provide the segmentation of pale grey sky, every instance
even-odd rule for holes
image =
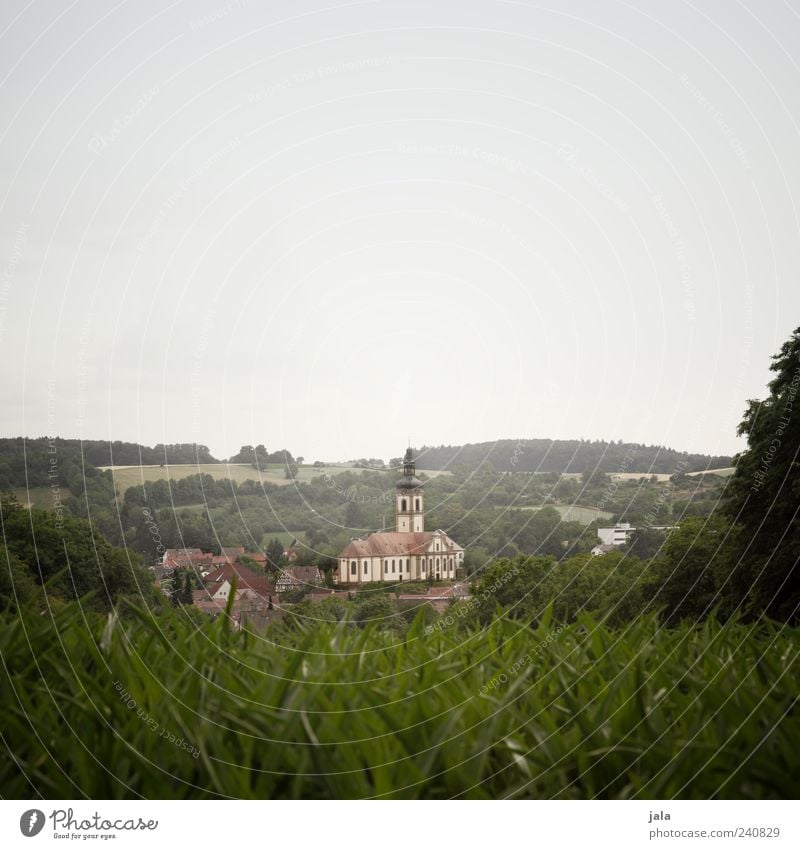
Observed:
[[[158,443],[200,441],[225,457],[247,442],[289,448],[310,460],[398,455],[410,436],[415,445],[529,437],[625,439],[713,453],[737,451],[736,429],[747,397],[763,397],[770,357],[800,321],[797,188],[800,175],[800,10],[784,2],[358,2],[64,3],[4,1],[0,26],[0,430],[4,436],[54,434]]]

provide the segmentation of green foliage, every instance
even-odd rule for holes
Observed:
[[[0,609],[12,608],[12,610],[34,598],[36,591],[36,583],[30,570],[26,564],[4,546],[0,545]]]
[[[776,375],[769,384],[769,395],[766,400],[749,402],[738,432],[747,437],[748,448],[736,458],[736,467],[726,492],[725,512],[741,529],[739,555],[731,565],[731,574],[726,595],[726,607],[733,609],[740,606],[751,616],[762,612],[779,619],[797,618],[800,612],[800,450],[800,327],[774,357],[770,368]]]
[[[624,624],[637,618],[643,608],[643,564],[636,558],[615,552],[598,558],[583,553],[556,563],[554,559],[545,557],[502,559],[493,563],[473,586],[473,598],[468,604],[473,611],[465,620],[469,625],[475,620],[484,624],[490,622],[499,606],[507,617],[535,623],[548,611],[555,621],[565,623],[575,622],[581,614],[590,613],[608,624]]]
[[[82,597],[92,593],[90,604],[99,609],[106,608],[121,596],[149,594],[152,586],[152,576],[142,569],[138,557],[131,552],[115,548],[93,529],[90,522],[65,516],[61,521],[53,513],[35,509],[29,511],[18,509],[3,519],[6,552],[13,558],[11,569],[19,571],[19,563],[24,563],[29,575],[38,585],[46,585],[47,592],[65,599]]]
[[[660,554],[666,538],[666,532],[644,527],[638,529],[633,533],[629,544],[627,550],[629,554],[641,560],[649,560]]]
[[[490,464],[499,472],[568,472],[593,474],[597,472],[615,473],[621,469],[648,475],[655,472],[672,474],[680,462],[686,461],[685,471],[697,471],[709,468],[723,468],[731,465],[731,457],[682,453],[666,447],[598,440],[553,440],[543,439],[515,440],[505,439],[490,443],[469,444],[462,446],[423,446],[419,451],[418,467],[422,469],[450,469],[456,463],[470,472]]]
[[[30,798],[32,786],[42,798],[453,798],[796,798],[800,788],[795,753],[800,730],[797,630],[764,624],[755,631],[736,622],[663,630],[655,617],[646,617],[619,631],[585,618],[561,629],[543,618],[535,630],[505,619],[469,633],[446,628],[427,634],[417,619],[403,639],[376,624],[360,629],[343,622],[319,623],[291,634],[283,646],[227,628],[223,617],[198,627],[181,608],[157,616],[130,607],[125,618],[94,616],[71,604],[50,618],[29,611],[0,619],[4,664],[0,669],[0,733],[14,754],[0,761],[0,784],[5,798]]]
[[[283,545],[280,540],[276,538],[272,538],[269,543],[265,552],[267,557],[268,567],[275,571],[281,568],[283,561]]]
[[[689,516],[681,522],[680,527],[668,533],[662,551],[662,556],[652,562],[648,582],[652,591],[652,604],[663,610],[670,624],[682,619],[700,621],[721,605],[736,557],[738,531],[722,516],[703,518]]]

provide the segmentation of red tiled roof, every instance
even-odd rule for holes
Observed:
[[[338,556],[343,558],[374,557],[388,557],[400,555],[422,555],[426,554],[435,533],[439,533],[445,549],[440,553],[446,554],[462,550],[460,546],[451,540],[444,532],[429,532],[375,532],[364,538],[352,540]]]
[[[204,580],[206,585],[217,585],[226,580],[232,583],[235,579],[239,589],[251,589],[260,595],[265,596],[274,595],[276,591],[275,584],[265,576],[259,575],[241,564],[235,564],[227,563],[207,575]]]
[[[341,553],[339,557],[360,557],[410,555],[420,555],[425,553],[431,541],[433,534],[429,532],[383,532],[371,534],[365,538],[352,540]]]

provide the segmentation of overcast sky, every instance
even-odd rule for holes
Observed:
[[[671,2],[288,2],[25,2],[3,0],[0,27],[0,432],[206,444],[221,458],[249,443],[288,448],[310,460],[398,456],[405,446],[534,437],[623,439],[711,453],[731,453],[743,447],[734,434],[747,398],[764,396],[770,357],[800,322],[798,211],[795,198],[800,176],[800,14],[788,2]]]

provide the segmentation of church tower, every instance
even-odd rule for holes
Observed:
[[[424,532],[424,503],[423,482],[416,477],[414,460],[410,446],[405,453],[403,477],[396,484],[396,532]]]

